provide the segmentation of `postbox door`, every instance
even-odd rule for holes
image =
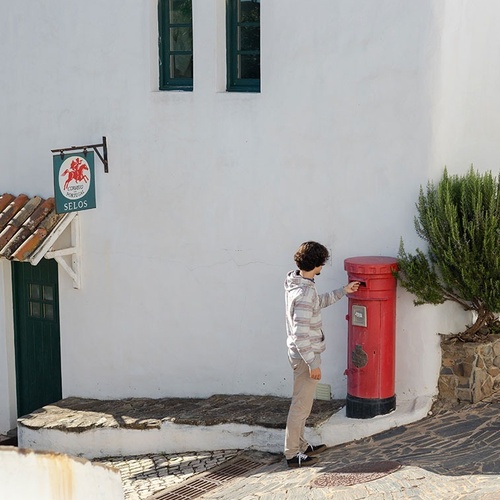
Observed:
[[[394,352],[393,337],[383,334],[387,318],[382,313],[382,307],[385,301],[370,300],[372,301],[355,301],[351,306],[349,327],[350,331],[348,350],[348,365],[349,383],[348,392],[362,398],[377,399],[393,396],[392,356]]]

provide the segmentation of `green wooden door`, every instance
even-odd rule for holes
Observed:
[[[47,404],[57,401],[62,398],[59,314],[58,301],[58,274],[57,263],[52,259],[43,259],[36,267],[28,263],[12,262],[15,342],[16,376],[18,416],[24,415]]]

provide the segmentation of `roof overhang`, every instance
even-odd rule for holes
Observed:
[[[81,288],[80,261],[80,235],[78,211],[58,215],[55,210],[55,203],[53,198],[44,199],[38,196],[31,198],[23,194],[16,197],[10,194],[0,195],[0,257],[15,261],[28,262],[35,266],[44,258],[54,258],[73,280],[73,288]],[[70,228],[70,243],[62,248],[56,244],[69,226]]]

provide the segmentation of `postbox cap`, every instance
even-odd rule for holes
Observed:
[[[392,272],[397,271],[397,259],[393,257],[383,256],[361,256],[344,259],[344,268],[347,272],[357,274],[392,274]]]

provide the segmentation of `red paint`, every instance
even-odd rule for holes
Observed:
[[[347,393],[358,398],[375,399],[383,399],[393,397],[395,393],[395,331],[396,309],[396,280],[392,273],[397,270],[397,259],[390,257],[374,257],[351,257],[344,261],[344,269],[348,272],[349,281],[360,281],[361,285],[357,292],[348,295],[348,366],[346,372],[348,379]],[[353,305],[366,307],[366,327],[352,324]]]

